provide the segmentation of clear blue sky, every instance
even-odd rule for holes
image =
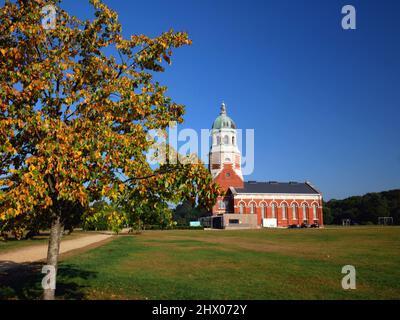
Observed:
[[[321,190],[326,199],[337,198],[400,187],[400,1],[365,0],[361,1],[349,0],[345,1],[325,0],[316,1],[282,0],[267,1],[177,0],[139,1],[105,0],[107,4],[118,12],[126,36],[139,33],[154,36],[171,29],[188,32],[193,42],[192,46],[179,49],[174,52],[172,66],[157,79],[169,87],[169,95],[187,106],[184,126],[196,129],[209,128],[218,114],[221,101],[226,101],[229,114],[240,128],[255,128],[255,171],[247,180],[310,181]],[[357,12],[357,31],[344,31],[341,27],[341,7],[347,4],[355,5]],[[65,0],[62,6],[81,18],[86,18],[90,7],[83,1]]]

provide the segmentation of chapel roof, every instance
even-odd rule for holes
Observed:
[[[215,120],[213,124],[212,129],[216,130],[225,129],[236,129],[236,125],[232,119],[228,116],[226,111],[226,107],[225,103],[222,103],[221,105],[221,109],[220,114]]]
[[[241,194],[260,194],[265,193],[272,194],[270,193],[283,194],[304,194],[317,195],[321,193],[316,189],[308,182],[278,182],[274,181],[264,182],[249,181],[244,183],[244,188],[232,188],[234,193]]]

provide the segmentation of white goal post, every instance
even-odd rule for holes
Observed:
[[[381,225],[393,225],[393,217],[378,217],[378,224]]]
[[[351,222],[351,220],[349,219],[342,219],[342,225],[345,226],[350,226]]]

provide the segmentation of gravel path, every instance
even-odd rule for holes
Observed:
[[[47,243],[42,245],[36,245],[18,249],[8,252],[4,253],[0,253],[0,267],[2,262],[13,263],[24,263],[37,261],[41,260],[46,259],[47,255]],[[113,236],[109,234],[93,234],[95,235],[90,235],[69,240],[62,240],[60,247],[60,253],[65,253],[69,251],[82,248],[104,240]]]

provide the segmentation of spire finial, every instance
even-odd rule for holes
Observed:
[[[221,105],[221,114],[226,114],[226,106],[224,102],[224,100]]]

